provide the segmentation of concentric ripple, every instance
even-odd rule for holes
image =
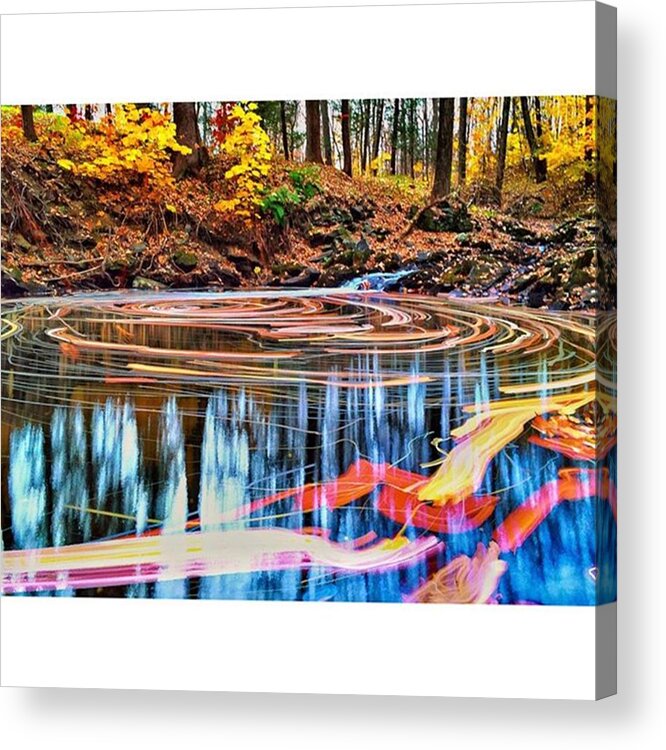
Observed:
[[[87,363],[86,374],[107,379],[164,380],[198,379],[226,381],[246,378],[251,381],[288,382],[294,378],[326,383],[332,369],[338,369],[339,385],[349,381],[354,359],[376,356],[378,364],[365,382],[354,374],[355,387],[380,379],[386,384],[402,383],[404,364],[416,355],[442,352],[486,353],[505,358],[500,375],[509,383],[515,378],[513,363],[543,352],[547,366],[568,375],[587,371],[594,366],[594,318],[586,314],[542,314],[504,307],[398,294],[297,292],[291,293],[266,291],[247,293],[190,293],[81,295],[60,301],[29,300],[5,305],[4,336],[14,339],[9,354],[19,371],[24,365],[21,353],[24,345],[45,355],[56,345],[63,357]],[[422,378],[438,378],[438,372],[426,372]]]

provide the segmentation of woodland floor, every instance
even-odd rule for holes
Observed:
[[[179,183],[180,201],[168,210],[132,201],[132,193],[119,193],[99,184],[83,183],[47,161],[14,159],[3,154],[2,195],[2,296],[55,295],[84,291],[128,288],[151,289],[172,288],[335,287],[367,274],[405,272],[388,280],[385,288],[429,294],[498,298],[501,302],[554,309],[578,309],[611,306],[614,302],[614,264],[603,260],[614,243],[613,230],[599,223],[592,201],[557,219],[531,215],[524,205],[493,208],[471,205],[457,199],[422,208],[428,202],[373,178],[351,179],[333,168],[321,167],[318,193],[289,212],[285,226],[279,226],[269,215],[248,226],[232,222],[211,209],[216,177],[214,163],[198,176]],[[288,167],[282,164],[271,177],[275,186],[287,180]]]

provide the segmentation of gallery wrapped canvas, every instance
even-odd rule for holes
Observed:
[[[613,692],[613,604],[616,599],[616,115],[614,98],[593,86],[577,92],[515,86],[508,78],[502,88],[482,96],[475,85],[449,96],[445,80],[417,98],[384,88],[385,96],[302,98],[202,98],[143,101],[95,97],[2,100],[2,407],[3,619],[9,602],[40,599],[40,610],[75,619],[88,602],[104,599],[143,613],[173,601],[193,621],[218,617],[200,601],[227,602],[223,621],[252,615],[243,602],[262,602],[267,622],[288,607],[296,628],[350,604],[350,619],[370,610],[390,627],[396,608],[428,610],[442,649],[461,606],[472,619],[511,608],[534,628],[535,607],[545,623],[558,611],[605,612],[606,624],[588,620],[592,697]],[[597,27],[605,10],[585,2]]]

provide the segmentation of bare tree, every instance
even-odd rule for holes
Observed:
[[[306,161],[318,163],[323,163],[321,151],[321,133],[320,110],[319,100],[306,100]]]
[[[586,189],[590,189],[594,186],[595,180],[593,165],[593,155],[594,151],[593,144],[594,139],[593,118],[593,96],[585,96],[585,139],[584,160],[585,164],[584,183]]]
[[[409,153],[409,173],[412,180],[415,176],[415,162],[416,140],[416,99],[410,99],[409,102],[408,114],[409,120],[408,131]]]
[[[281,132],[283,152],[286,160],[290,160],[290,154],[288,133],[286,113],[286,104],[284,100],[280,100],[280,116]]]
[[[343,158],[343,170],[348,176],[352,177],[352,162],[351,141],[350,118],[350,111],[349,100],[342,99],[341,102],[341,120],[342,136]]]
[[[33,105],[21,105],[21,112],[23,133],[26,139],[31,142],[36,142],[38,139],[35,128],[34,121]]]
[[[448,195],[451,191],[451,179],[453,155],[454,98],[440,98],[439,102],[438,113],[437,145],[435,163],[435,173],[432,194],[434,200]]]
[[[526,139],[527,139],[533,164],[536,183],[543,183],[547,178],[547,169],[546,160],[541,157],[539,150],[540,146],[533,128],[529,109],[529,105],[527,97],[520,97],[521,107],[523,117]]]
[[[383,123],[384,99],[379,99],[377,102],[375,127],[372,152],[372,164],[373,162],[372,174],[376,176],[377,175],[378,167],[377,161],[379,156],[379,153]]]
[[[394,102],[393,121],[392,126],[390,168],[392,176],[397,174],[397,160],[398,140],[399,130],[400,108],[400,99],[395,99]]]
[[[363,102],[361,111],[363,120],[362,125],[361,152],[361,172],[365,173],[368,161],[370,133],[370,109],[371,101],[368,99]]]
[[[332,166],[333,162],[331,132],[328,101],[326,100],[321,100],[320,104],[324,151],[324,160],[327,165]]]
[[[466,163],[468,132],[468,100],[465,96],[459,99],[460,110],[459,115],[458,142],[458,187],[464,186],[466,181]]]
[[[502,111],[498,134],[497,166],[496,175],[496,184],[495,182],[497,202],[501,205],[503,184],[505,171],[508,131],[511,102],[511,97],[504,97],[502,101]]]

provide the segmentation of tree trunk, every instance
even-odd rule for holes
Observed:
[[[332,166],[333,164],[333,159],[330,122],[328,100],[321,100],[320,105],[322,125],[324,152],[324,160],[327,165]]]
[[[399,138],[400,144],[400,174],[407,174],[408,160],[407,133],[407,100],[403,100],[402,103],[400,121],[400,134]]]
[[[365,173],[368,162],[370,134],[370,101],[368,98],[363,105],[363,134],[361,156],[361,172]]]
[[[536,182],[541,183],[545,181],[547,176],[546,160],[541,158],[539,154],[539,144],[532,125],[531,117],[529,111],[529,106],[527,97],[520,97],[521,106],[523,117],[526,136],[533,164]]]
[[[428,101],[425,97],[424,102],[423,138],[424,169],[425,180],[428,180],[429,176],[430,161],[429,158],[429,122]]]
[[[86,121],[92,121],[93,119],[93,114],[92,105],[90,104],[85,104],[84,111],[84,117]]]
[[[187,174],[197,174],[204,162],[205,150],[202,148],[194,102],[173,103],[173,115],[176,126],[176,138],[179,143],[192,149],[192,153],[187,155],[178,153],[174,154],[173,167],[174,178],[179,179]]]
[[[380,99],[377,104],[375,129],[372,152],[372,157],[373,165],[372,174],[376,177],[378,170],[378,161],[381,138],[383,121],[384,103],[384,99]]]
[[[111,115],[112,113],[112,106],[110,103],[106,103],[105,106],[105,114],[107,115]]]
[[[280,115],[281,131],[283,152],[286,160],[290,160],[290,154],[288,133],[286,113],[286,104],[283,99],[280,103]]]
[[[394,99],[394,107],[391,146],[391,156],[390,167],[392,175],[396,175],[396,167],[398,143],[399,124],[400,112],[400,99]]]
[[[23,133],[26,139],[31,142],[35,142],[38,140],[34,125],[33,106],[31,105],[21,105],[21,112]]]
[[[437,141],[435,164],[435,172],[432,196],[434,200],[448,195],[451,191],[451,178],[453,155],[454,98],[440,98],[439,103]]]
[[[323,163],[321,152],[321,128],[319,100],[306,100],[306,161],[318,163]]]
[[[543,135],[542,118],[540,97],[536,96],[535,99],[535,109],[536,131],[537,142],[539,149],[542,147],[543,141]],[[547,161],[545,157],[540,157],[539,162],[540,173],[542,177],[541,181],[545,181],[547,177]]]
[[[466,161],[467,145],[468,115],[467,111],[468,107],[468,101],[466,97],[462,97],[459,101],[460,109],[459,118],[458,141],[458,187],[460,188],[465,185],[466,179]]]
[[[409,170],[410,178],[413,180],[415,176],[415,161],[416,139],[415,111],[416,103],[415,99],[409,99],[409,130],[408,134],[409,146]]]
[[[293,115],[288,119],[289,131],[289,159],[294,160],[295,141],[296,125],[299,113],[299,103],[296,99],[294,106]]]
[[[498,149],[497,160],[496,183],[496,195],[498,204],[501,205],[504,176],[505,171],[508,131],[510,113],[511,97],[504,97],[502,103],[502,111],[498,135]]]
[[[593,121],[593,96],[585,96],[585,138],[584,161],[585,165],[584,182],[585,188],[589,190],[594,187],[595,181],[593,162],[593,155],[594,151],[593,144],[594,140]]]
[[[45,111],[48,113],[53,113],[53,106],[54,105],[48,104],[46,105],[45,106]]]
[[[350,113],[349,100],[342,99],[341,102],[341,118],[342,136],[343,158],[343,170],[348,176],[352,177],[352,159],[351,144],[350,121]]]

